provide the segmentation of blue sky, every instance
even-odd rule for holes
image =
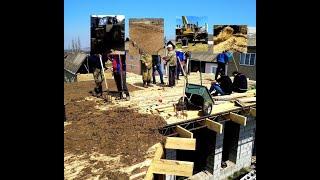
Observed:
[[[175,29],[177,22],[177,17],[181,17],[182,15],[191,16],[208,16],[209,33],[212,33],[214,24],[243,24],[252,27],[256,26],[256,0],[203,0],[199,1],[189,0],[163,0],[159,1],[143,0],[64,0],[64,47],[67,49],[73,38],[80,37],[81,45],[83,47],[90,47],[90,15],[95,14],[114,14],[125,15],[126,21],[126,38],[128,35],[128,18],[164,18],[164,24],[165,36],[169,39],[174,38]]]

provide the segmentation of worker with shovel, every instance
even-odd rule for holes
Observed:
[[[173,48],[173,47],[170,43],[167,47],[168,51],[168,55],[162,58],[162,59],[166,61],[169,66],[169,87],[171,87],[175,86],[176,70],[177,63],[177,59],[175,51]]]
[[[228,63],[229,59],[229,55],[226,50],[224,51],[223,52],[218,54],[216,58],[217,58],[217,61],[218,65],[216,69],[215,78],[216,81],[218,77],[218,75],[221,71],[226,72],[226,64]]]
[[[103,81],[102,68],[100,60],[99,54],[93,54],[89,57],[89,61],[93,62],[93,72],[94,80],[96,85],[93,92],[93,96],[100,97],[102,96],[102,83]],[[104,67],[105,64],[106,63],[102,63]]]
[[[141,59],[140,59],[142,63],[143,81],[143,87],[147,88],[147,87],[151,86],[151,82],[152,70],[152,56],[144,51],[145,50],[141,50]]]
[[[119,94],[119,99],[124,99],[129,100],[130,98],[129,92],[126,83],[126,69],[125,58],[125,54],[122,54],[122,57],[121,55],[121,51],[115,51],[111,49],[111,51],[108,55],[108,58],[111,60],[113,69],[113,74],[114,78]]]

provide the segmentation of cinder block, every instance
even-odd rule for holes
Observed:
[[[222,153],[223,149],[222,151],[222,148],[217,148],[216,150],[215,148],[215,152],[216,156],[218,153]]]

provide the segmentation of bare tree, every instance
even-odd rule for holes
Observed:
[[[74,52],[76,47],[75,48],[75,43],[73,38],[72,40],[72,45],[71,43],[72,48],[72,52]]]
[[[81,50],[81,45],[79,35],[77,41],[74,37],[72,40],[71,45],[71,51],[74,52],[80,52]],[[69,46],[70,48],[70,45]]]
[[[77,41],[78,47],[78,52],[82,51],[81,50],[81,48],[80,37],[78,35],[78,43]]]

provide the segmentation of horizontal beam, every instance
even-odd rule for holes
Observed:
[[[161,174],[172,175],[189,177],[193,175],[193,169],[194,163],[192,162],[185,161],[167,160],[162,159],[160,160],[155,160],[150,168],[154,174]]]
[[[249,111],[249,114],[254,117],[256,117],[256,109],[251,107]]]
[[[230,120],[241,125],[246,126],[247,117],[231,112],[230,112],[229,116]]]
[[[172,149],[189,150],[195,150],[196,148],[196,139],[187,138],[173,137],[166,137],[165,148],[168,149]]]
[[[207,127],[209,129],[216,132],[217,133],[222,134],[223,126],[221,123],[216,122],[209,119],[206,119],[204,122],[204,123]]]
[[[177,125],[176,130],[178,133],[180,137],[187,138],[193,138],[193,133],[188,130],[184,128],[179,125]]]

